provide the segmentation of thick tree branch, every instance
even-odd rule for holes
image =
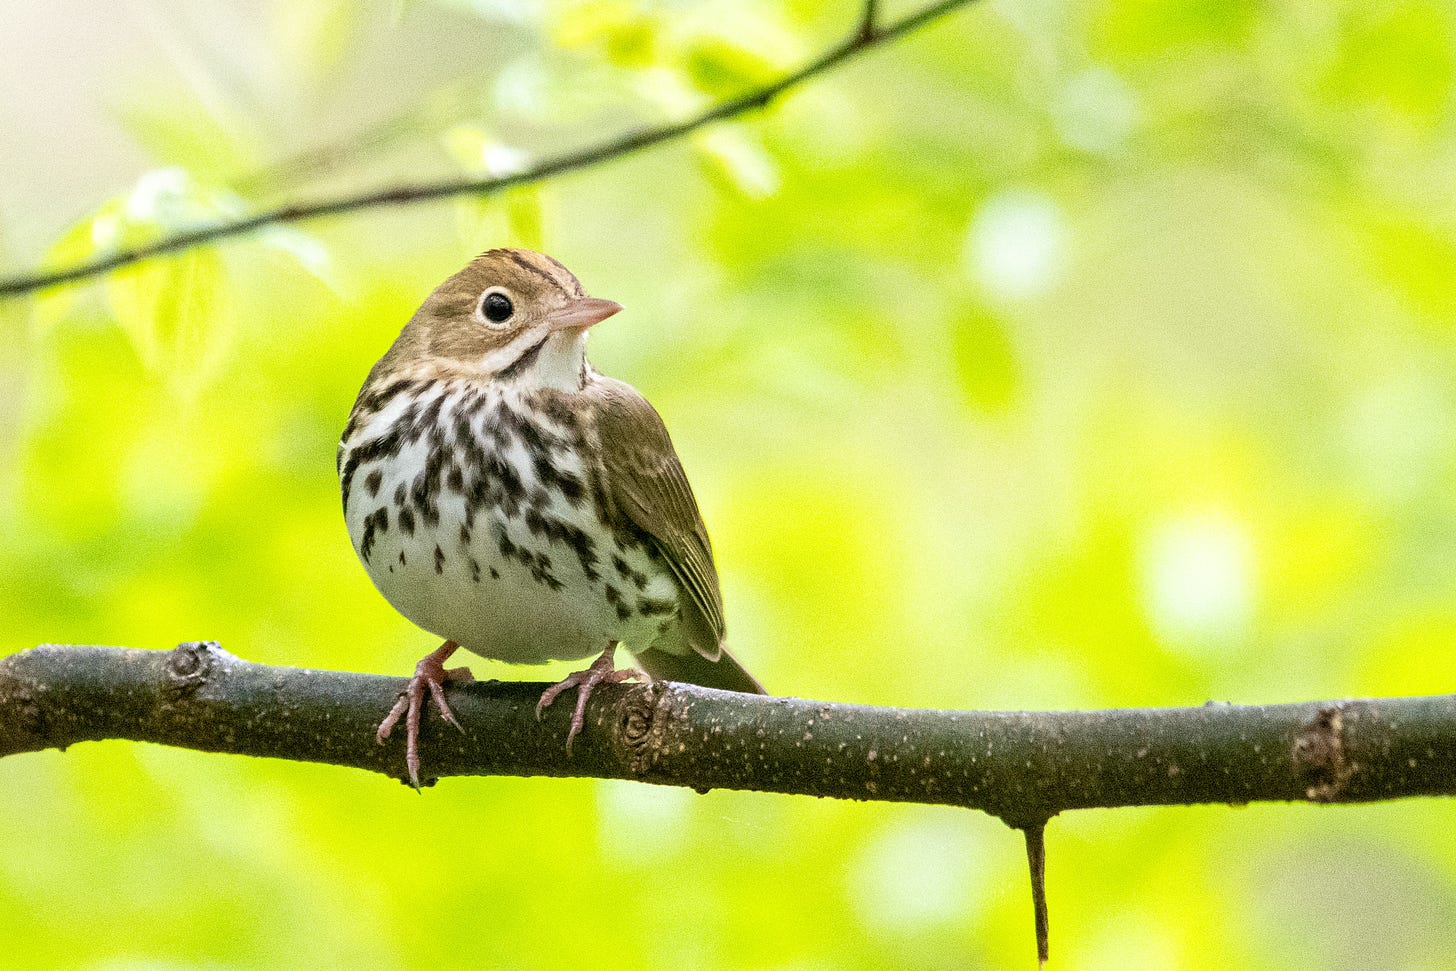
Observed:
[[[588,708],[587,727],[569,757],[565,749],[566,711],[552,708],[538,724],[533,707],[545,685],[518,681],[451,685],[451,702],[467,733],[428,718],[422,743],[425,774],[437,777],[462,775],[575,776],[632,779],[704,790],[722,788],[953,805],[987,811],[1020,828],[1036,827],[1060,811],[1079,808],[1279,800],[1349,802],[1456,793],[1456,695],[1260,706],[1211,704],[1195,708],[1051,712],[973,712],[885,708],[729,693],[675,683],[600,687]],[[405,764],[399,738],[380,748],[373,730],[405,682],[399,678],[252,664],[204,642],[166,651],[47,645],[0,660],[0,756],[110,738],[364,768],[400,778]]]
[[[852,36],[797,70],[748,93],[717,104],[688,119],[651,128],[629,131],[594,145],[549,157],[524,170],[496,177],[458,179],[383,188],[275,208],[239,220],[206,225],[165,236],[154,242],[57,269],[0,279],[0,298],[12,297],[99,275],[123,266],[246,234],[271,225],[290,223],[388,205],[399,205],[464,195],[485,196],[605,162],[682,138],[701,128],[760,109],[785,92],[870,49],[906,35],[973,1],[969,0],[941,0],[891,23],[876,24],[871,3]]]
[[[1079,808],[1285,800],[1331,803],[1456,794],[1456,695],[1257,706],[1210,704],[1196,708],[1053,712],[974,712],[886,708],[737,694],[675,683],[600,686],[591,698],[585,731],[566,752],[567,706],[556,706],[538,723],[534,706],[546,684],[524,682],[452,684],[450,703],[465,729],[459,733],[431,715],[423,729],[422,750],[426,775],[575,776],[630,779],[707,791],[716,788],[953,805],[990,812],[1025,832],[1039,964],[1048,957],[1044,826],[1059,811]],[[374,743],[374,729],[407,681],[401,678],[249,664],[205,641],[169,651],[47,645],[0,659],[0,756],[105,739],[132,739],[195,749],[365,768],[403,779],[401,732],[385,747]]]

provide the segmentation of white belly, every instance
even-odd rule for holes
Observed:
[[[358,464],[349,481],[345,512],[351,539],[375,585],[396,609],[418,626],[482,656],[517,663],[574,660],[598,653],[613,641],[645,649],[675,622],[680,587],[644,545],[621,547],[601,523],[591,500],[574,502],[536,473],[534,452],[517,437],[495,439],[488,428],[494,404],[476,404],[468,423],[476,442],[502,461],[495,479],[515,477],[523,497],[519,503],[482,503],[471,486],[483,473],[437,461],[433,490],[427,472],[433,448],[428,433],[400,447],[394,456]],[[354,448],[388,432],[414,400],[401,396],[356,430],[344,447],[345,463]],[[451,430],[445,438],[446,455],[464,456],[454,445],[461,394],[446,386],[438,421]],[[586,480],[574,452],[553,452],[554,468]],[[507,401],[519,413],[525,406]]]

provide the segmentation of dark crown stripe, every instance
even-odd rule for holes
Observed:
[[[561,270],[565,277],[573,282],[576,296],[580,297],[586,295],[578,279],[561,263],[547,254],[539,254],[553,265]]]
[[[557,279],[544,269],[523,257],[517,252],[513,250],[504,250],[505,254],[520,267],[543,278],[570,297],[570,291]]]

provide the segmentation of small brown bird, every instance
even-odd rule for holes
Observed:
[[[638,677],[634,669],[614,670],[614,650],[625,642],[649,676],[759,694],[765,690],[726,650],[720,589],[706,529],[661,417],[635,389],[596,372],[585,358],[587,330],[622,309],[616,302],[586,296],[577,278],[549,255],[498,248],[483,254],[434,290],[370,373],[356,401],[337,453],[346,521],[354,547],[378,590],[408,619],[446,642],[419,662],[408,687],[377,730],[381,744],[401,717],[406,717],[408,777],[419,786],[418,731],[426,690],[444,719],[460,728],[445,698],[445,662],[460,646],[483,657],[528,664],[600,656],[543,693],[537,713],[571,686],[579,691],[567,744],[582,730],[587,699],[595,685]]]

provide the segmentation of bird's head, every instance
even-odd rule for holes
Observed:
[[[493,249],[472,260],[468,265],[439,285],[412,317],[392,352],[433,360],[486,379],[510,380],[528,387],[578,388],[585,365],[586,329],[623,309],[615,302],[587,296],[577,278],[560,263],[544,254],[518,249]]]

